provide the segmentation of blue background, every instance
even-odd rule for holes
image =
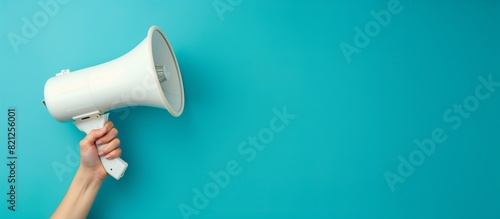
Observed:
[[[42,8],[37,1],[0,1],[0,103],[2,127],[6,128],[7,107],[17,108],[18,126],[17,204],[15,213],[7,209],[6,133],[0,135],[0,218],[47,218],[62,199],[77,167],[66,157],[78,150],[78,142],[84,136],[71,122],[60,123],[51,117],[41,103],[45,81],[62,69],[77,70],[111,60],[129,51],[145,37],[150,26],[155,24],[164,30],[174,48],[182,71],[186,99],[185,110],[181,117],[175,119],[165,110],[142,107],[134,107],[111,112],[111,119],[120,132],[122,157],[131,165],[120,182],[109,177],[103,184],[88,218],[183,218],[178,205],[185,204],[193,207],[194,189],[203,190],[204,186],[214,181],[207,173],[224,170],[229,161],[236,160],[242,169],[207,205],[189,218],[500,218],[500,92],[496,91],[480,102],[456,130],[442,115],[456,104],[462,104],[481,84],[478,78],[491,76],[493,81],[500,81],[500,2],[492,0],[468,1],[400,1],[402,13],[392,15],[391,19],[349,63],[339,47],[342,42],[354,45],[355,27],[363,29],[373,18],[369,11],[387,10],[388,1],[267,1],[263,0],[219,1],[231,9],[219,16],[212,1],[73,1],[58,3],[59,8],[26,44],[19,44],[17,53],[7,35],[13,33],[22,36],[23,16],[31,21]],[[411,153],[420,149],[413,141],[430,138],[435,128],[441,128],[448,137],[401,183],[397,183],[392,191],[384,175],[388,171],[398,175],[399,155],[408,160]],[[273,109],[282,110],[297,116],[248,162],[248,156],[238,152],[238,145],[267,128],[275,115]],[[73,170],[59,178],[53,167],[55,162]]]

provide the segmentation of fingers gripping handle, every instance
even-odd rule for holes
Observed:
[[[101,129],[108,120],[108,114],[104,114],[94,113],[94,114],[82,116],[77,118],[74,118],[75,120],[74,124],[82,131],[88,134],[91,131],[95,129]],[[100,156],[101,163],[102,163],[107,173],[117,180],[119,180],[124,174],[128,166],[128,164],[119,157],[109,160],[103,156]],[[106,144],[97,146],[98,150],[102,149]]]

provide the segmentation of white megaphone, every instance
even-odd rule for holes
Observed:
[[[180,70],[173,50],[164,33],[157,26],[151,26],[146,38],[133,49],[124,55],[111,61],[102,64],[71,72],[64,70],[48,80],[45,85],[43,102],[52,116],[60,122],[75,120],[74,124],[83,132],[88,133],[92,130],[102,128],[108,119],[108,114],[103,113],[113,109],[130,106],[148,106],[166,109],[175,117],[179,116],[182,112],[184,107],[184,96],[183,85]],[[119,157],[111,160],[101,157],[100,159],[107,173],[118,180],[123,176],[128,164]],[[98,150],[105,146],[99,145]]]

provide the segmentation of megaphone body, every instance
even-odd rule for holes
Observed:
[[[44,102],[50,114],[57,120],[62,122],[70,120],[74,120],[77,127],[86,133],[103,127],[108,118],[107,111],[118,108],[132,106],[147,106],[167,109],[173,116],[177,117],[182,113],[184,106],[184,94],[181,73],[173,50],[164,33],[157,26],[152,26],[149,30],[146,38],[133,49],[121,57],[102,64],[72,72],[64,70],[57,74],[46,82],[44,90]],[[101,157],[101,161],[108,174],[117,179],[121,178],[128,165],[120,157],[111,160]],[[99,149],[104,146],[100,144]]]

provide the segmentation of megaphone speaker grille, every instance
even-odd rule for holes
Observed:
[[[160,83],[161,84],[169,80],[170,80],[170,73],[166,65],[162,65],[164,66],[154,66],[156,67],[156,71],[157,73],[158,79]]]

